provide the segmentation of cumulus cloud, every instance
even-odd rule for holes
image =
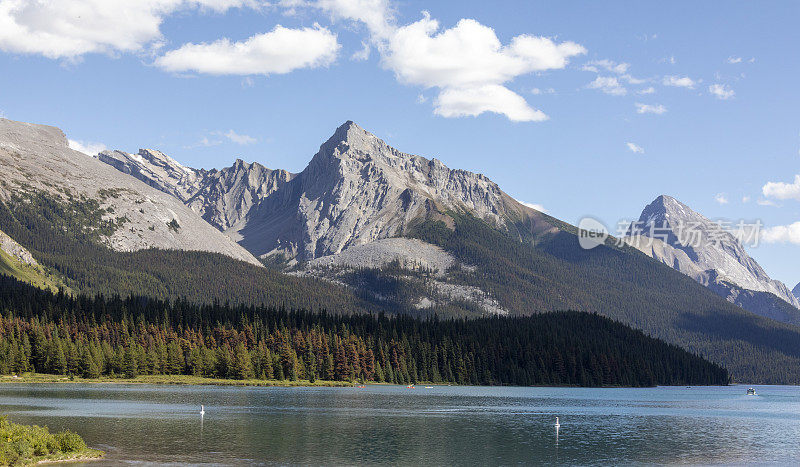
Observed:
[[[592,60],[583,65],[582,70],[598,73],[602,70],[619,74],[626,74],[631,64],[625,63],[619,63],[606,59],[602,60]]]
[[[232,128],[226,132],[222,135],[227,138],[232,142],[237,144],[244,145],[252,144],[256,142],[256,138],[243,134],[237,134]]]
[[[732,64],[737,64],[742,62],[744,60],[740,57],[734,57],[732,56],[727,59],[727,63]]]
[[[300,68],[312,68],[329,65],[335,60],[340,46],[334,33],[318,25],[310,28],[292,29],[278,25],[271,32],[255,35],[242,42],[233,42],[225,38],[210,43],[186,44],[177,49],[169,51],[157,59],[155,64],[166,71],[177,72],[193,72],[222,75],[284,74]]]
[[[434,102],[436,113],[443,116],[456,116],[477,115],[487,111],[506,115],[509,119],[519,121],[540,121],[547,118],[543,113],[530,107],[522,97],[503,85],[518,76],[538,71],[564,68],[571,57],[585,53],[585,48],[573,42],[556,43],[550,38],[527,35],[513,37],[509,44],[503,45],[497,37],[493,29],[471,19],[463,19],[450,29],[440,30],[440,24],[424,11],[423,18],[418,21],[396,29],[388,39],[383,60],[384,66],[393,71],[401,83],[440,89],[440,95]]]
[[[645,89],[638,90],[636,93],[640,95],[645,95],[654,94],[655,92],[655,88],[651,86]]]
[[[610,95],[620,96],[628,94],[626,88],[620,84],[619,80],[615,77],[608,77],[598,76],[595,80],[588,84],[586,88],[592,89],[596,89]]]
[[[730,203],[729,202],[727,195],[723,193],[719,193],[715,195],[714,199],[717,203],[722,205]]]
[[[651,104],[635,103],[636,112],[640,114],[645,114],[650,113],[659,115],[665,113],[667,110],[665,106],[661,104]]]
[[[76,151],[80,152],[93,157],[100,153],[108,148],[103,144],[98,142],[87,142],[69,139],[68,142],[68,146],[72,149]]]
[[[791,243],[800,245],[800,222],[795,222],[789,225],[769,227],[761,230],[761,240],[767,243]]]
[[[728,85],[722,84],[713,84],[709,86],[709,92],[713,95],[718,99],[722,100],[726,100],[733,97],[735,93]]]
[[[632,142],[626,142],[626,145],[629,150],[634,153],[640,154],[644,154],[644,149],[640,146]]]
[[[521,96],[500,85],[485,85],[483,86],[475,86],[443,89],[434,101],[436,114],[445,117],[477,116],[485,112],[492,112],[505,115],[509,119],[513,121],[545,121],[549,117],[541,111],[531,108]]]
[[[662,84],[666,86],[679,87],[690,88],[690,89],[695,87],[696,83],[695,81],[688,77],[683,77],[672,75],[663,77]]]
[[[380,45],[395,32],[394,19],[394,12],[388,0],[319,0],[312,5],[326,12],[336,19],[344,19],[363,23],[368,29],[375,43]],[[293,2],[297,0],[287,0]]]
[[[540,121],[548,118],[543,112],[533,108],[519,95],[505,85],[519,76],[535,72],[565,68],[570,58],[587,52],[581,45],[569,41],[558,43],[549,38],[524,34],[513,37],[508,44],[501,43],[493,29],[472,19],[461,19],[455,26],[445,29],[425,11],[421,20],[404,25],[397,25],[395,13],[388,0],[320,0],[308,4],[327,13],[334,18],[362,23],[369,30],[371,43],[380,55],[382,66],[393,72],[400,83],[438,90],[438,97],[432,99],[435,114],[447,117],[475,116],[487,112],[502,114],[513,121]]]
[[[198,9],[202,11],[223,12],[233,8],[248,7],[255,8],[263,5],[260,0],[62,0],[55,1],[33,0],[2,0],[0,4],[0,50],[13,53],[42,55],[54,59],[76,59],[87,53],[101,53],[138,52],[162,40],[160,27],[165,18],[179,10],[188,9]]]
[[[765,197],[784,200],[791,199],[800,201],[800,174],[794,176],[796,177],[792,183],[776,182],[767,182],[762,188],[762,192]]]

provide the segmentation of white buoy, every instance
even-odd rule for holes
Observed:
[[[201,416],[205,414],[204,405],[201,405],[201,410],[200,412]]]
[[[559,418],[557,416],[556,419],[555,428],[558,429],[560,428]]]

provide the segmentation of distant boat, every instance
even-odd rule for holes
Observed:
[[[415,389],[415,386],[412,384],[411,384],[406,387],[409,389]]]
[[[748,388],[746,394],[749,396],[755,396],[756,394],[756,392],[754,388]]]
[[[200,412],[201,416],[205,414],[204,405],[201,405],[201,410]]]
[[[560,428],[559,418],[557,416],[556,419],[555,428],[558,429]]]

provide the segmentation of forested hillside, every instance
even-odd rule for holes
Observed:
[[[329,309],[345,313],[377,311],[378,307],[361,300],[345,289],[320,280],[297,278],[259,267],[215,253],[172,250],[144,250],[133,252],[115,252],[102,243],[100,235],[124,227],[107,222],[96,200],[76,198],[61,199],[41,192],[28,195],[18,195],[7,202],[0,202],[0,228],[30,251],[39,262],[60,277],[71,290],[92,294],[121,295],[139,294],[159,298],[185,298],[195,303],[263,304],[273,306],[299,307],[311,310]]]
[[[525,317],[464,320],[419,320],[404,316],[336,315],[251,306],[195,305],[185,301],[169,302],[144,297],[110,298],[54,294],[0,275],[0,373],[32,371],[97,377],[101,375],[188,374],[229,378],[295,379],[411,383],[421,381],[473,384],[624,386],[727,384],[727,371],[675,346],[669,345],[608,319],[590,313],[558,312]]]
[[[581,249],[575,236],[564,231],[533,244],[532,238],[514,238],[471,216],[453,214],[454,229],[439,221],[425,221],[416,226],[414,236],[443,247],[465,263],[481,266],[475,271],[463,269],[453,272],[461,281],[492,293],[502,305],[514,313],[525,315],[551,310],[572,309],[599,313],[699,354],[726,367],[736,381],[783,384],[800,384],[800,328],[757,316],[729,303],[690,278],[627,247],[620,249],[603,246],[590,250]]]

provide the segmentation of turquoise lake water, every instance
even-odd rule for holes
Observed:
[[[800,464],[800,387],[756,386],[757,396],[745,396],[746,387],[666,387],[639,389],[468,387],[426,387],[370,386],[363,388],[242,388],[206,386],[80,385],[6,385],[0,386],[0,411],[16,422],[48,425],[53,431],[68,428],[81,434],[90,446],[107,451],[107,459],[92,466],[138,463],[209,464],[404,464],[622,464],[641,463],[732,464],[749,463]],[[558,434],[554,425],[556,415],[561,420]],[[200,405],[205,405],[205,416],[199,415]]]

